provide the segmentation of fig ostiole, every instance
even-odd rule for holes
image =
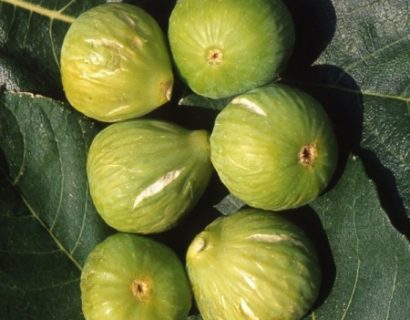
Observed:
[[[218,218],[197,235],[190,245],[187,252],[187,269],[197,305],[204,320],[247,320],[251,319],[266,320],[299,320],[309,311],[317,297],[321,281],[321,272],[316,252],[311,242],[301,229],[279,214],[252,208],[253,209],[243,209],[233,215]]]
[[[81,291],[82,309],[86,320],[118,320],[133,319],[156,320],[160,319],[169,320],[177,320],[186,319],[192,304],[192,294],[184,266],[176,255],[171,249],[159,242],[141,236],[122,233],[112,235],[96,246],[88,256],[82,271],[80,285]]]
[[[292,51],[294,43],[294,28],[291,16],[287,8],[281,0],[178,0],[169,20],[168,35],[172,54],[179,73],[188,85],[195,93],[211,98],[222,98],[235,95],[265,84],[273,80],[284,67]]]
[[[212,169],[209,152],[209,134],[204,130],[197,130],[191,131],[169,122],[147,119],[136,119],[109,125],[96,136],[90,147],[87,162],[87,172],[91,196],[96,209],[107,224],[119,231],[140,233],[144,234],[162,232],[174,226],[186,214],[192,209],[204,192],[211,176]]]
[[[108,122],[114,122],[139,117],[157,108],[170,100],[174,81],[170,55],[163,32],[155,19],[141,8],[133,5],[121,3],[114,4],[110,3],[94,7],[80,15],[71,25],[65,36],[61,51],[61,72],[63,88],[68,100],[73,107],[85,115],[98,120]]]
[[[333,175],[337,162],[337,144],[331,123],[325,111],[319,102],[309,95],[299,90],[284,85],[274,84],[252,90],[233,99],[217,116],[210,140],[212,162],[221,180],[232,194],[252,207],[276,211],[299,207],[312,201],[322,193]]]

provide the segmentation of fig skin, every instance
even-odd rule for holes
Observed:
[[[83,268],[80,281],[82,308],[86,320],[122,320],[133,319],[156,320],[160,319],[169,320],[177,320],[186,319],[191,307],[192,299],[191,290],[184,266],[173,251],[163,244],[141,236],[122,233],[118,233],[109,237],[95,247],[88,257]]]
[[[173,84],[173,75],[170,54],[163,32],[153,17],[137,6],[120,3],[110,3],[94,7],[80,15],[72,24],[65,36],[61,51],[61,72],[63,88],[68,100],[73,107],[87,116],[105,122],[115,122],[142,116],[169,101],[171,97]]]
[[[172,123],[162,121],[145,119],[133,120],[109,125],[96,136],[90,147],[87,160],[87,173],[91,196],[97,210],[106,223],[118,231],[140,233],[144,234],[161,232],[171,228],[178,223],[180,219],[192,209],[204,192],[211,176],[212,168],[209,152],[209,134],[203,130],[190,131]]]
[[[187,269],[196,302],[204,320],[247,320],[251,319],[266,320],[299,320],[309,311],[317,297],[321,280],[321,272],[315,249],[302,230],[279,214],[252,208],[242,210],[232,215],[218,218],[197,235],[188,248],[187,257]]]
[[[293,49],[295,39],[293,22],[290,13],[281,0],[178,0],[169,20],[168,36],[173,57],[178,70],[181,76],[192,90],[197,94],[211,98],[222,98],[232,96],[263,85],[273,80],[284,67]]]
[[[252,207],[277,211],[303,206],[317,198],[328,184],[335,170],[337,162],[337,142],[329,119],[321,104],[309,95],[299,90],[284,85],[276,84],[255,89],[232,100],[217,116],[210,140],[212,162],[221,180],[231,193]]]

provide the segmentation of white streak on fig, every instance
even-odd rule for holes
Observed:
[[[130,107],[129,104],[127,104],[125,105],[119,106],[109,112],[107,112],[107,115],[114,115],[119,113],[123,111],[128,109]]]
[[[177,170],[171,171],[169,172],[159,179],[147,187],[143,192],[139,193],[134,202],[133,209],[134,209],[145,199],[151,196],[156,194],[161,191],[167,186],[175,180],[182,173],[183,169],[179,169],[181,170]]]
[[[308,250],[302,242],[295,239],[291,236],[286,234],[255,234],[248,237],[248,239],[255,240],[255,241],[271,243],[276,243],[284,241],[288,241],[292,243],[294,245],[302,248],[307,251],[309,251]]]
[[[266,112],[262,109],[259,106],[248,99],[243,97],[239,98],[237,98],[233,99],[231,103],[241,105],[245,107],[250,111],[257,114],[264,116],[267,116]]]
[[[243,278],[250,288],[255,289],[256,291],[257,287],[257,286],[252,278],[245,274],[242,274]]]
[[[247,319],[254,320],[258,320],[260,319],[256,316],[255,315],[247,303],[244,299],[241,299],[240,302],[240,308],[243,313],[249,318]]]

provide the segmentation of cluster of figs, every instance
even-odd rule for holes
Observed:
[[[169,18],[167,37],[152,15],[137,6],[121,3],[102,4],[86,11],[73,22],[64,39],[61,54],[61,72],[64,91],[71,105],[86,116],[108,124],[97,134],[90,147],[87,160],[87,174],[91,196],[96,209],[106,223],[117,231],[95,247],[86,260],[81,277],[81,294],[83,314],[87,320],[187,320],[194,299],[203,320],[298,320],[308,313],[317,298],[321,281],[321,273],[315,249],[305,233],[281,212],[308,204],[323,192],[335,170],[337,155],[336,140],[326,113],[316,100],[302,91],[274,81],[285,67],[295,42],[293,21],[285,5],[279,0],[178,0]],[[248,205],[234,214],[218,218],[195,237],[187,249],[185,266],[167,245],[145,236],[170,229],[192,210],[206,189],[214,168],[229,192]],[[189,130],[171,122],[142,117],[171,99],[174,83],[174,67],[182,81],[196,94],[212,99],[229,98],[229,102],[217,116],[211,134],[204,130]]]

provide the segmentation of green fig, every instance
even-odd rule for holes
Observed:
[[[294,28],[292,19],[288,10],[281,0],[178,0],[169,20],[168,34],[172,54],[179,73],[193,91],[197,94],[212,98],[221,98],[235,95],[265,84],[273,80],[284,67],[292,51],[294,43]]]
[[[311,308],[317,297],[321,280],[321,273],[315,249],[301,229],[278,214],[257,209],[244,209],[232,215],[218,218],[197,235],[190,245],[187,254],[187,268],[197,305],[204,320],[248,320],[252,319],[265,320],[299,320]]]
[[[163,244],[141,236],[119,233],[109,237],[95,247],[88,257],[82,270],[80,285],[81,291],[82,309],[86,320],[124,320],[133,319],[156,320],[177,320],[186,319],[191,306],[192,298],[191,290],[184,267],[173,251]]]
[[[329,118],[320,103],[309,95],[299,90],[283,85],[276,84],[255,89],[245,94],[237,96],[218,114],[210,139],[212,163],[222,181],[232,194],[252,207],[276,211],[299,207],[313,201],[327,186],[335,170],[337,159],[337,142]]]
[[[163,33],[156,21],[141,8],[129,4],[117,3],[111,3],[94,7],[82,14],[73,22],[65,36],[61,51],[61,73],[63,86],[67,99],[73,107],[85,115],[98,120],[108,122],[119,121],[141,116],[164,104],[170,100],[173,86],[173,75],[170,56]]]
[[[87,162],[87,172],[91,196],[97,210],[107,224],[119,231],[142,233],[152,233],[164,231],[174,226],[196,203],[203,193],[209,181],[212,170],[209,154],[209,134],[203,130],[190,131],[175,124],[157,120],[137,119],[109,125],[96,136],[90,147]]]

